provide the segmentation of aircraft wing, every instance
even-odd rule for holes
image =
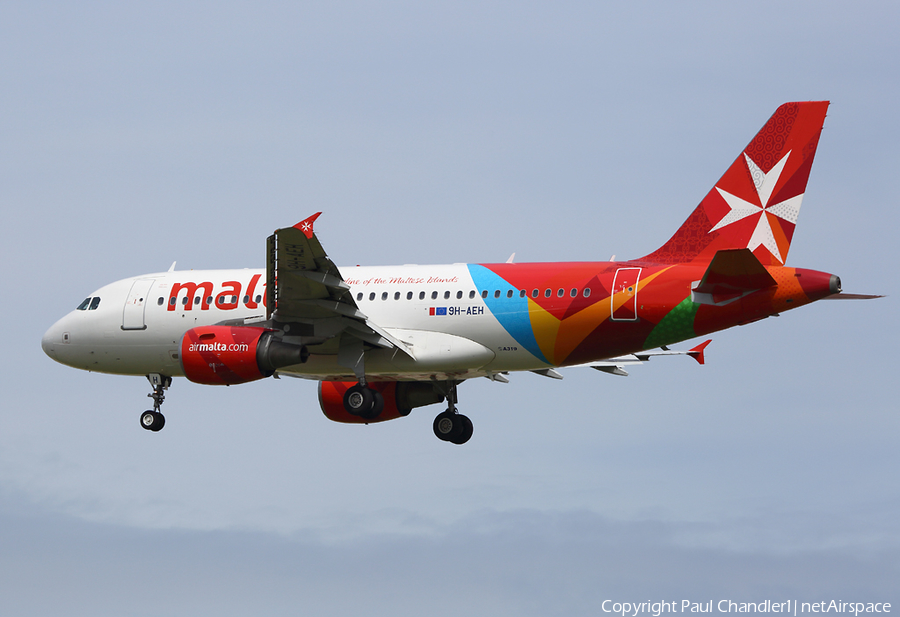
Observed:
[[[283,330],[286,336],[299,337],[307,344],[321,344],[336,338],[342,350],[355,349],[362,353],[361,343],[384,348],[396,348],[413,357],[405,345],[372,322],[360,311],[338,269],[326,254],[313,230],[313,223],[321,213],[317,213],[291,227],[279,229],[267,239],[267,317],[277,329]]]

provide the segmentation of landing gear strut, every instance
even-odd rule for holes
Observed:
[[[165,418],[159,411],[162,404],[165,398],[164,390],[168,389],[172,382],[172,378],[170,377],[158,374],[151,374],[146,376],[153,387],[153,392],[147,396],[153,399],[153,410],[148,410],[141,414],[140,421],[141,425],[144,429],[156,432],[160,431],[165,425]]]
[[[451,381],[445,395],[448,402],[448,409],[436,416],[433,425],[434,434],[440,439],[458,445],[464,444],[473,436],[473,425],[470,419],[466,416],[458,413],[456,406],[457,400],[457,390],[456,383]]]

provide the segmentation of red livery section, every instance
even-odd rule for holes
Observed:
[[[370,382],[367,386],[383,400],[383,407],[375,417],[367,418],[348,412],[344,404],[346,392],[358,384],[350,382],[320,381],[318,392],[320,406],[325,416],[334,421],[344,423],[368,423],[394,419],[408,415],[413,408],[441,402],[445,398],[439,393],[435,392],[431,384],[416,382]]]
[[[260,340],[267,330],[259,328],[216,326],[194,328],[187,331],[181,341],[179,358],[185,375],[192,382],[210,385],[233,385],[261,379],[270,375],[262,371],[257,362],[257,351]]]
[[[828,106],[828,101],[783,104],[778,109],[669,241],[641,261],[669,264],[711,260],[717,251],[729,248],[749,248],[763,265],[781,265],[785,263]]]
[[[232,385],[249,382],[271,376],[278,368],[305,363],[309,354],[305,346],[292,345],[278,341],[273,330],[253,327],[206,326],[189,329],[182,338],[179,358],[185,377],[194,382],[209,385]]]

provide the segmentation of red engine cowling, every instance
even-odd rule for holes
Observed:
[[[326,417],[333,421],[345,423],[370,423],[388,420],[408,415],[413,408],[441,402],[445,398],[428,382],[368,382],[368,387],[380,393],[384,399],[384,408],[376,418],[366,419],[346,411],[343,404],[344,393],[357,383],[353,382],[321,381],[319,385],[318,393],[320,406]]]
[[[193,382],[209,385],[228,385],[245,383],[271,376],[276,369],[305,362],[309,354],[305,346],[287,344],[275,338],[273,331],[261,328],[234,326],[204,326],[188,330],[181,339],[179,359],[185,376]]]

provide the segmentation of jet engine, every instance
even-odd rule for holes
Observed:
[[[179,359],[184,375],[192,382],[210,385],[228,385],[245,383],[271,376],[277,369],[306,362],[309,352],[305,346],[286,343],[277,338],[272,330],[241,326],[204,326],[190,329],[182,336]]]
[[[321,381],[319,385],[318,393],[320,406],[326,417],[333,421],[345,423],[367,423],[384,421],[408,415],[413,408],[438,403],[444,401],[444,395],[437,391],[430,382],[369,382],[366,387],[381,394],[385,403],[380,413],[375,418],[366,418],[352,414],[345,409],[344,396],[348,389],[358,385],[354,382]]]

